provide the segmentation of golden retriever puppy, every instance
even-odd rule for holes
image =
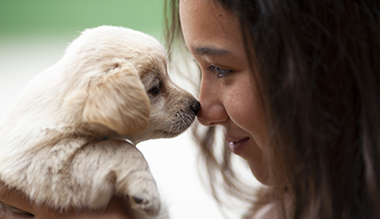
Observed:
[[[148,35],[126,28],[107,26],[102,26],[97,28],[86,30],[68,47],[63,57],[55,64],[34,78],[27,86],[22,96],[0,128],[0,179],[8,186],[24,192],[29,198],[37,203],[43,203],[59,209],[76,208],[102,209],[106,206],[112,195],[116,194],[129,199],[133,209],[140,214],[154,217],[160,214],[161,208],[160,200],[155,181],[143,156],[134,145],[144,140],[177,136],[190,126],[200,108],[199,102],[190,94],[173,83],[168,76],[166,54],[158,41]]]

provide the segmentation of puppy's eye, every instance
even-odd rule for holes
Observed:
[[[148,92],[153,95],[155,96],[159,94],[161,89],[159,88],[161,87],[154,87],[152,88],[148,91]]]

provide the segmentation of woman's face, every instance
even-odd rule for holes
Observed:
[[[258,101],[254,78],[249,66],[249,61],[246,56],[241,30],[238,20],[233,14],[214,1],[210,0],[180,0],[180,16],[184,38],[187,46],[202,70],[202,77],[199,101],[201,102],[201,109],[198,115],[198,119],[200,123],[207,126],[220,125],[223,127],[226,141],[228,141],[232,152],[242,157],[248,162],[252,172],[259,181],[264,184],[268,184],[268,178],[266,160],[264,154],[267,141],[264,121]]]

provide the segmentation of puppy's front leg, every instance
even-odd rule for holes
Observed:
[[[105,205],[109,198],[109,194],[117,194],[129,199],[133,209],[141,210],[151,215],[155,215],[159,213],[160,209],[160,201],[156,183],[149,169],[147,162],[139,150],[134,146],[123,140],[105,140],[105,141],[90,143],[84,146],[76,155],[73,161],[73,175],[80,184],[91,184],[91,190],[87,202],[92,208],[97,208]],[[81,182],[80,179],[92,179],[92,182]]]

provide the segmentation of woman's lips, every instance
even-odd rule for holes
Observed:
[[[229,143],[229,146],[232,152],[236,154],[238,154],[247,146],[247,142],[251,139],[249,137],[243,138],[236,140],[231,140],[231,138],[226,137],[226,139]]]

